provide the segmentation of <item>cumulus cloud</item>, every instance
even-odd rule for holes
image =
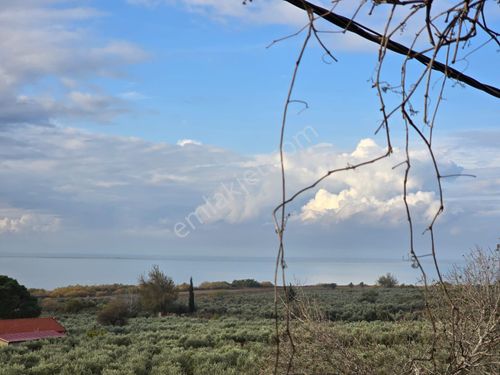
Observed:
[[[53,1],[32,1],[14,2],[6,1],[0,5],[0,95],[0,125],[20,123],[32,123],[47,124],[58,118],[91,118],[97,121],[108,121],[126,110],[124,102],[112,93],[106,93],[95,87],[88,88],[88,80],[95,77],[116,78],[123,76],[127,65],[137,63],[147,58],[147,54],[138,46],[121,40],[100,40],[93,37],[82,27],[75,26],[103,15],[97,9],[80,7],[70,4],[65,7],[54,6]]]
[[[300,219],[309,222],[329,220],[336,222],[346,220],[356,216],[359,222],[370,223],[379,223],[381,219],[386,223],[398,224],[405,221],[406,215],[402,195],[403,181],[403,168],[396,169],[392,168],[405,158],[402,151],[396,148],[392,157],[381,161],[374,165],[343,173],[333,177],[343,184],[342,188],[333,188],[334,193],[324,188],[317,191],[314,197],[301,208]],[[413,167],[410,173],[408,184],[409,192],[407,196],[407,200],[414,219],[420,221],[431,220],[439,207],[439,197],[435,194],[436,184],[429,158],[425,152],[418,150],[411,153]],[[350,164],[356,164],[383,154],[384,150],[371,139],[363,139],[358,144],[355,150],[349,154],[338,155],[335,167]],[[446,162],[441,165],[442,174],[459,174],[463,169],[452,162]]]
[[[307,204],[302,207],[300,218],[304,221],[317,221],[325,218],[329,218],[338,221],[346,220],[354,216],[358,218],[360,223],[380,223],[383,219],[382,223],[400,224],[405,218],[405,213],[403,205],[403,194],[397,195],[390,199],[384,200],[368,196],[352,188],[333,194],[321,188],[316,194]],[[417,212],[416,217],[421,220],[431,220],[439,207],[439,202],[434,192],[425,192],[419,191],[407,195],[408,204],[413,213]]]
[[[359,223],[369,224],[378,224],[382,218],[394,224],[403,222],[405,218],[402,193],[403,185],[403,168],[392,168],[404,159],[404,152],[396,148],[392,157],[362,168],[337,174],[322,182],[321,188],[317,191],[312,190],[297,199],[296,204],[290,207],[297,214],[293,217],[305,222],[326,221],[336,222],[356,217]],[[205,203],[196,209],[207,223],[222,220],[234,223],[256,218],[269,211],[280,201],[279,159],[277,154],[259,156],[242,171],[231,180],[223,183],[210,195],[206,197]],[[371,139],[362,139],[352,152],[340,152],[331,145],[321,144],[300,150],[286,156],[285,164],[287,169],[287,186],[288,196],[313,182],[329,170],[355,164],[382,155],[385,150]],[[428,155],[422,149],[412,153],[412,170],[408,182],[408,201],[416,218],[420,221],[428,220],[433,216],[438,206],[437,187]],[[444,161],[441,165],[442,174],[456,174],[461,172],[462,168],[451,161]]]
[[[35,232],[54,232],[59,228],[60,222],[60,218],[50,215],[33,212],[26,210],[7,208],[0,208],[0,234]]]
[[[215,246],[240,243],[242,238],[259,248],[262,235],[272,241],[271,211],[281,199],[279,157],[277,153],[244,156],[209,145],[181,145],[150,142],[136,138],[100,135],[69,128],[27,126],[0,129],[0,223],[2,236],[10,239],[21,236],[51,235],[51,231],[58,231],[51,240],[62,239],[75,232],[81,246],[94,246],[106,236],[116,236],[116,242],[124,245],[124,238],[139,237],[142,249],[147,241],[167,241],[162,244],[174,243],[181,248],[187,243],[203,248],[209,242]],[[383,229],[403,233],[406,225],[402,196],[402,167],[393,169],[403,158],[402,151],[397,149],[392,157],[378,164],[334,176],[289,205],[291,235],[297,243],[316,241],[319,248],[333,239],[347,241],[361,231],[367,236]],[[464,171],[478,174],[478,179],[448,179],[444,181],[446,214],[438,223],[450,239],[461,239],[493,233],[496,221],[500,220],[499,167]],[[288,195],[309,184],[328,170],[383,153],[383,148],[372,139],[363,139],[352,150],[344,151],[326,143],[302,147],[286,156]],[[423,151],[417,150],[413,153],[412,173],[410,177],[408,201],[415,215],[415,223],[423,228],[436,208],[436,187],[430,169],[430,162]],[[459,173],[463,168],[452,161],[440,158],[443,174]],[[190,232],[189,238],[178,238],[175,229],[178,222]],[[436,150],[438,157],[449,151],[444,146]]]
[[[143,224],[150,227],[160,220],[181,221],[192,212],[199,212],[204,223],[238,223],[264,218],[267,222],[270,212],[280,199],[279,155],[275,153],[243,157],[225,150],[190,140],[180,140],[177,145],[147,142],[138,138],[104,136],[66,128],[49,128],[30,127],[21,129],[10,129],[0,134],[0,178],[4,181],[0,189],[0,195],[5,202],[15,206],[15,202],[23,201],[26,205],[17,208],[43,210],[61,218],[69,216],[83,225],[94,225],[96,221],[93,215],[99,216],[109,225],[123,225],[137,228]],[[392,168],[404,159],[403,151],[396,149],[393,156],[374,165],[334,175],[289,206],[294,219],[307,223],[319,221],[326,223],[355,219],[364,225],[377,225],[382,219],[393,224],[404,222],[405,215],[402,197],[404,167]],[[326,143],[300,149],[286,155],[287,191],[289,196],[330,170],[359,162],[383,154],[384,149],[371,139],[362,139],[352,152],[341,151]],[[425,152],[417,150],[412,155],[412,168],[408,183],[408,202],[419,221],[423,222],[433,216],[437,203],[436,186],[429,159]],[[476,190],[482,194],[494,194],[499,178],[479,180]],[[442,161],[441,166],[442,174],[458,174],[463,169],[452,161]],[[454,182],[448,185],[445,180],[445,189],[460,197]],[[27,191],[19,191],[19,186],[24,186]],[[139,215],[130,215],[135,209]]]

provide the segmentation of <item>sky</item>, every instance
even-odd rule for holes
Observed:
[[[279,137],[283,107],[303,34],[269,45],[275,40],[297,32],[306,22],[306,16],[281,0],[261,0],[245,6],[235,0],[24,0],[0,1],[0,240],[0,273],[8,273],[12,263],[2,268],[2,256],[42,254],[100,256],[106,254],[189,256],[273,257],[278,245],[270,212],[280,202]],[[354,35],[324,33],[324,40],[339,62],[326,58],[316,42],[305,52],[293,99],[307,101],[308,109],[298,102],[291,106],[285,141],[288,192],[294,192],[318,178],[326,170],[359,162],[384,151],[384,135],[375,133],[381,118],[376,94],[371,81],[377,60],[376,48]],[[395,150],[391,158],[369,167],[332,177],[292,203],[285,241],[290,257],[392,260],[408,256],[408,230],[402,198],[403,168],[392,168],[405,158],[401,120],[395,120],[393,132]],[[476,178],[451,178],[444,180],[445,212],[438,222],[436,236],[440,260],[458,260],[474,246],[493,248],[500,239],[500,132],[498,100],[474,89],[449,82],[437,121],[434,146],[443,174],[474,174]],[[430,246],[428,233],[423,235],[439,199],[429,157],[421,143],[413,142],[412,149],[413,168],[410,178],[409,203],[415,218],[417,253],[428,254]],[[455,65],[460,70],[498,88],[498,51],[489,44]],[[391,55],[387,59],[384,78],[397,82],[402,59]],[[368,18],[364,8],[361,15],[380,31],[383,10]],[[489,2],[492,25],[500,24],[498,6]],[[421,67],[410,62],[410,76]],[[433,89],[441,82],[436,74]],[[404,43],[406,35],[396,35]]]

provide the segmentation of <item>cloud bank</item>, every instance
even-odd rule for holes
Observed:
[[[55,241],[72,232],[86,234],[86,241],[101,241],[99,233],[114,233],[124,245],[131,236],[140,238],[145,242],[154,239],[175,243],[215,244],[224,238],[253,233],[266,233],[272,238],[271,211],[280,199],[279,157],[276,153],[244,156],[216,147],[185,140],[178,145],[148,142],[137,138],[99,135],[69,128],[32,126],[5,128],[0,133],[0,235],[6,238],[36,238],[36,233],[42,233]],[[396,149],[393,157],[375,165],[336,175],[290,205],[292,236],[313,231],[319,248],[332,240],[329,233],[345,232],[336,236],[345,240],[354,233],[373,235],[383,230],[405,233],[406,219],[402,198],[402,168],[393,169],[403,158],[403,151]],[[456,179],[445,182],[446,211],[439,224],[444,233],[459,238],[474,238],[482,232],[494,237],[500,215],[499,168],[491,166],[486,169],[465,169],[479,174],[477,179]],[[384,151],[373,139],[362,139],[352,151],[342,151],[329,144],[317,144],[288,154],[286,160],[289,195],[308,184],[328,170],[380,154]],[[436,188],[428,157],[419,149],[413,155],[408,199],[417,227],[423,230],[437,208]],[[443,156],[441,167],[444,174],[460,173],[465,168]],[[442,145],[438,155],[445,155],[458,148]],[[176,234],[176,225],[183,222],[185,238]]]

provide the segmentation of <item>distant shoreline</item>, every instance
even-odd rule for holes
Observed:
[[[223,262],[272,262],[276,260],[276,257],[250,256],[199,255],[127,255],[119,254],[115,255],[111,254],[66,254],[0,254],[0,258],[37,259],[61,259],[76,260],[80,259],[95,260],[144,260],[148,261],[153,260],[163,261],[167,260],[174,261]],[[286,261],[293,262],[326,262],[349,263],[398,263],[408,261],[402,258],[364,258],[342,257],[299,257],[289,256]],[[441,259],[440,262],[451,263],[461,263],[461,259]]]

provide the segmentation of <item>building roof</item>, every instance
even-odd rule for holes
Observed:
[[[0,320],[0,337],[4,337],[5,334],[32,333],[34,332],[53,331],[62,334],[66,331],[64,327],[53,318],[49,317],[47,318],[38,318],[16,319],[10,319]]]
[[[3,341],[7,343],[23,342],[26,341],[50,338],[64,337],[66,334],[59,332],[51,330],[52,331],[42,331],[30,332],[20,333],[0,334],[0,341]]]

